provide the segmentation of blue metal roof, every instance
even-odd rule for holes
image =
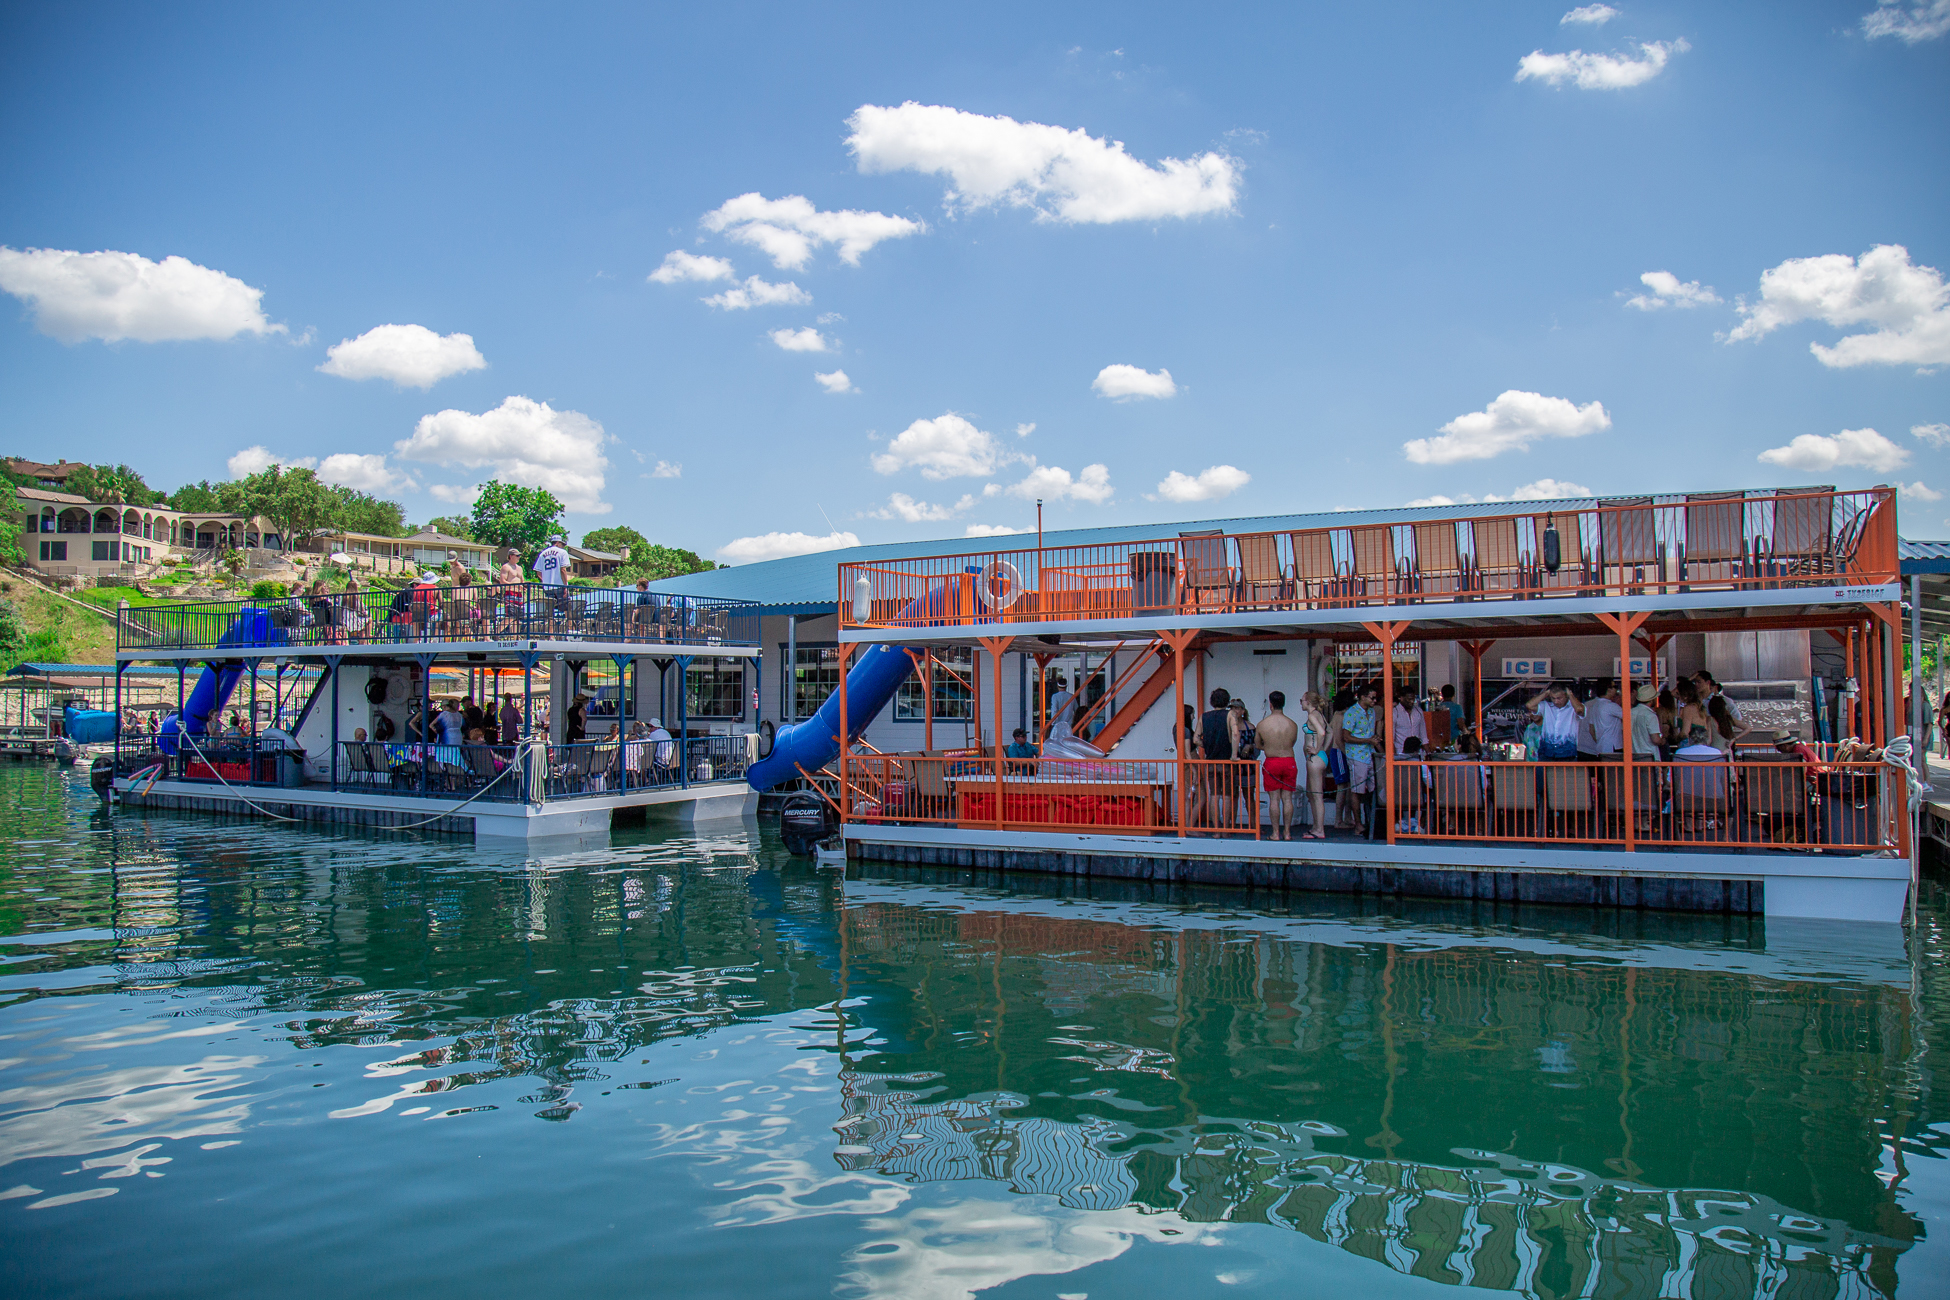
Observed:
[[[1898,550],[1901,573],[1906,576],[1913,574],[1950,574],[1950,541],[1918,541],[1898,538]]]

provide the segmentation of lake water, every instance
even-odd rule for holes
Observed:
[[[1946,1100],[1932,1089],[1947,1048],[1942,894],[1925,898],[1916,988],[1903,937],[1875,927],[1763,926],[1759,920],[1383,906],[1321,896],[1190,892],[894,870],[822,872],[786,857],[772,834],[619,832],[611,848],[535,858],[455,843],[160,815],[103,815],[80,775],[15,763],[0,778],[0,1288],[7,1296],[565,1295],[995,1297],[1458,1295],[1461,1286],[1547,1297],[1943,1295],[1950,1287]]]

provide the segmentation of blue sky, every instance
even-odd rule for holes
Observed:
[[[131,463],[164,488],[279,457],[401,496],[414,519],[463,509],[468,487],[492,475],[555,485],[576,532],[612,523],[739,562],[825,544],[1032,527],[1038,491],[1052,528],[1481,498],[1569,485],[1603,494],[1748,485],[1905,482],[1904,531],[1944,536],[1950,507],[1950,165],[1950,2],[1616,6],[1569,20],[1560,3],[1487,6],[693,6],[662,8],[10,6],[1,17],[0,414],[12,454]],[[772,302],[710,306],[726,290]]]

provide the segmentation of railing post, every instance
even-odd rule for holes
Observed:
[[[339,671],[343,656],[325,656],[327,670],[331,675],[331,706],[332,712],[329,743],[330,785],[333,793],[337,793],[339,786],[338,763],[340,712]]]
[[[680,788],[689,788],[689,753],[687,683],[688,668],[695,656],[679,655],[674,660],[679,669],[678,691],[679,719],[680,724],[678,746],[680,765]]]
[[[1387,820],[1386,841],[1391,846],[1395,844],[1396,819],[1394,813],[1395,754],[1393,708],[1394,694],[1393,646],[1404,630],[1410,625],[1408,621],[1363,624],[1364,628],[1381,643],[1384,749],[1374,766],[1383,774],[1378,782],[1374,797]]]
[[[996,782],[996,806],[995,811],[996,829],[1001,830],[1004,825],[1004,759],[1003,734],[1004,712],[1002,685],[1002,661],[1013,638],[1005,637],[981,637],[980,642],[992,659],[993,709],[995,732],[994,759]]]

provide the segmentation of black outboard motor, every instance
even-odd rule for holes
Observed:
[[[114,758],[101,754],[93,759],[90,770],[90,783],[92,788],[105,802],[111,799],[115,765]]]
[[[807,791],[791,795],[782,806],[780,821],[782,838],[789,852],[799,856],[812,856],[818,843],[828,837],[837,824],[837,819],[827,801],[816,793]]]

